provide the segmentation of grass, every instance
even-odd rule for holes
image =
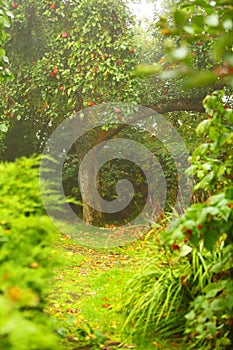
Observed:
[[[106,249],[91,249],[79,246],[76,242],[63,235],[60,240],[54,248],[53,254],[60,256],[63,261],[62,267],[54,271],[54,276],[51,282],[51,291],[49,299],[49,305],[46,310],[52,317],[57,332],[61,337],[61,341],[67,350],[82,349],[107,349],[107,350],[119,348],[120,343],[122,342],[122,348],[135,348],[139,350],[172,349],[177,348],[177,344],[166,344],[166,340],[162,345],[149,340],[145,343],[140,344],[140,340],[135,344],[130,344],[122,338],[122,315],[116,311],[116,306],[122,296],[122,291],[127,281],[141,268],[145,254],[145,245],[140,240],[122,248]]]

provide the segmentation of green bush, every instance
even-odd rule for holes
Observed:
[[[206,141],[195,150],[192,156],[192,170],[199,180],[194,190],[211,190],[214,195],[210,196],[206,202],[191,205],[170,231],[166,231],[161,234],[162,247],[155,249],[153,258],[147,261],[145,268],[136,275],[127,285],[124,291],[124,298],[119,307],[125,317],[123,329],[133,335],[141,335],[145,338],[149,336],[159,340],[163,337],[178,335],[184,338],[185,349],[226,349],[232,345],[233,337],[232,331],[233,317],[233,285],[232,281],[233,273],[233,246],[232,242],[233,226],[233,209],[232,170],[233,163],[232,152],[233,131],[231,126],[233,111],[229,108],[225,109],[223,104],[224,96],[223,92],[216,92],[204,99],[204,105],[209,117],[198,126],[197,130]]]
[[[49,319],[43,310],[45,305],[48,291],[49,278],[57,262],[52,256],[51,251],[52,244],[57,237],[57,233],[49,219],[45,214],[40,196],[38,174],[39,158],[23,158],[13,163],[4,163],[0,164],[0,248],[0,282],[0,350],[43,350],[59,349],[59,344],[50,324]]]
[[[209,284],[202,290],[202,294],[195,298],[189,307],[189,312],[186,316],[186,325],[185,332],[191,343],[187,349],[224,349],[232,345],[233,339],[232,325],[233,321],[233,285],[232,281],[233,273],[233,246],[232,242],[233,234],[233,196],[232,177],[233,159],[232,155],[233,133],[232,129],[233,113],[232,109],[224,107],[224,91],[218,91],[206,97],[203,103],[209,117],[197,127],[197,132],[206,138],[207,142],[200,145],[193,154],[191,170],[199,177],[199,181],[195,189],[213,190],[215,194],[204,203],[191,206],[187,211],[170,237],[172,243],[176,240],[188,239],[196,247],[201,241],[209,252],[215,253],[220,240],[223,244],[221,261],[214,263],[209,267],[209,273],[214,275]]]

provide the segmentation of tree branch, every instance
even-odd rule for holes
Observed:
[[[160,102],[160,103],[153,105],[149,105],[148,108],[152,109],[158,113],[163,114],[165,114],[169,112],[188,111],[203,113],[205,112],[204,108],[202,104],[202,98],[201,100],[197,98],[195,99],[177,99],[165,104]]]
[[[174,100],[166,104],[161,102],[154,105],[150,105],[136,113],[130,121],[132,123],[133,123],[139,120],[143,120],[153,115],[153,112],[160,114],[165,114],[171,112],[191,111],[201,113],[205,112],[204,108],[202,104],[202,99],[193,98],[195,99],[180,99]],[[102,133],[101,142],[108,140],[115,136],[125,128],[129,124],[120,124],[118,128],[114,128],[110,129],[103,134]]]

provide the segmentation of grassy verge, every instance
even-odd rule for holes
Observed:
[[[62,269],[54,272],[54,276],[52,282],[52,290],[50,295],[49,306],[47,310],[52,317],[58,333],[61,337],[62,342],[67,350],[82,349],[105,349],[107,350],[119,348],[121,342],[123,342],[122,348],[135,348],[139,350],[172,349],[172,343],[168,346],[155,343],[148,341],[147,344],[129,344],[122,339],[122,316],[115,311],[115,307],[118,301],[122,297],[122,290],[125,284],[143,264],[143,258],[145,255],[145,245],[140,240],[123,248],[96,250],[78,246],[76,242],[63,235],[54,249],[53,253],[60,256],[64,261],[64,265]]]

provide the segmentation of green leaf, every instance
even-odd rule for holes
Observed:
[[[211,182],[214,178],[214,173],[213,171],[208,174],[199,182],[194,186],[194,189],[197,190],[201,188],[207,188],[209,187]]]
[[[229,309],[233,310],[233,295],[229,294],[228,296],[227,294],[226,301],[227,305]]]
[[[174,19],[176,24],[182,26],[185,24],[186,20],[184,12],[180,11],[181,10],[176,10],[174,14]]]
[[[226,111],[225,109],[224,116],[225,118],[226,116],[227,121],[231,124],[233,124],[233,110],[227,109]]]
[[[213,46],[213,55],[215,59],[216,60],[221,58],[226,50],[227,47],[232,44],[233,40],[233,38],[232,33],[226,33],[228,34],[221,35],[215,42]]]
[[[181,46],[183,47],[180,47],[176,49],[172,50],[171,54],[173,58],[178,60],[182,60],[186,58],[188,54],[188,48],[185,46]]]
[[[6,133],[7,133],[8,129],[8,128],[5,124],[1,123],[0,126],[0,131]]]
[[[195,316],[195,312],[192,310],[187,314],[186,313],[185,318],[190,321],[194,320],[196,315]]]
[[[167,80],[176,78],[179,74],[176,70],[166,70],[162,72],[160,76],[162,80]]]
[[[224,199],[225,199],[225,194],[223,193],[219,193],[221,194],[214,195],[209,198],[209,202],[211,205],[215,205],[217,204]]]
[[[219,239],[221,235],[220,231],[218,231],[212,228],[207,232],[204,233],[204,246],[207,250],[212,251],[216,243]]]
[[[227,143],[227,144],[231,144],[233,139],[233,132],[231,133],[225,133],[221,134],[217,141],[218,142],[218,146],[221,147]]]
[[[206,325],[206,330],[209,331],[207,332],[212,334],[215,335],[216,331],[216,327],[214,323],[212,322],[207,322]]]
[[[197,126],[196,131],[198,135],[200,135],[205,134],[208,130],[212,122],[212,120],[211,119],[207,119],[205,120],[204,120]],[[205,151],[208,147],[208,144],[205,144]]]
[[[159,73],[161,70],[161,65],[159,64],[145,64],[137,66],[137,67],[134,72],[135,76],[142,77],[146,77],[151,75],[155,75]]]
[[[222,340],[221,338],[221,343],[223,346],[232,345],[232,344],[231,340],[227,338],[223,338]]]
[[[187,25],[183,27],[184,31],[191,35],[195,34],[194,33],[194,28],[191,26],[187,26]]]
[[[196,87],[200,87],[209,85],[214,83],[217,79],[218,78],[216,74],[212,72],[208,71],[202,71],[200,72],[196,72],[196,73],[191,75],[191,77],[184,82],[184,87],[188,89]]]
[[[217,288],[212,288],[214,289],[209,290],[206,295],[206,298],[212,298],[216,296],[219,292],[221,289]]]
[[[193,19],[193,23],[197,25],[199,27],[203,27],[204,23],[204,16],[198,15],[196,15]]]
[[[210,305],[210,308],[215,311],[219,311],[225,308],[225,304],[222,299],[218,299],[214,300]]]
[[[186,256],[191,253],[192,249],[190,246],[184,244],[182,247],[180,254],[181,258],[182,257]]]
[[[219,23],[219,18],[217,14],[214,14],[209,16],[205,19],[205,23],[210,26],[213,27],[217,27]]]

